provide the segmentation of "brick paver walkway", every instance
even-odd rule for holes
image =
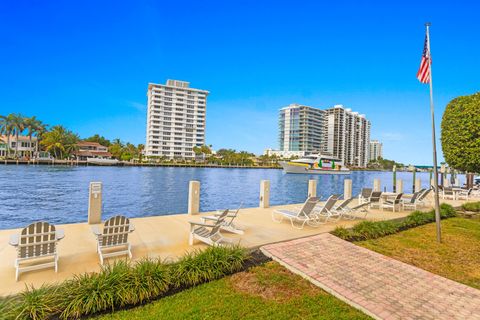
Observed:
[[[329,234],[323,234],[315,236],[265,246],[261,248],[264,253],[296,273],[300,274],[325,290],[346,302],[358,308],[373,317],[379,319],[480,319],[480,290],[475,289],[363,248]]]

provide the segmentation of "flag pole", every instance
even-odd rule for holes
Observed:
[[[438,187],[438,175],[437,160],[436,143],[435,122],[434,113],[433,90],[432,77],[431,58],[430,43],[429,28],[432,23],[426,23],[426,34],[427,40],[428,52],[430,56],[428,60],[430,73],[429,77],[430,95],[430,107],[431,111],[432,133],[433,154],[434,190],[435,212],[436,230],[437,242],[441,243],[442,240],[441,235],[441,221],[439,200]]]

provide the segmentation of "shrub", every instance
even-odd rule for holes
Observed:
[[[172,289],[183,288],[213,280],[242,269],[245,261],[249,256],[246,250],[238,246],[232,247],[211,247],[203,251],[198,251],[188,254],[175,263],[167,264],[159,260],[144,259],[134,263],[118,261],[111,265],[104,266],[99,273],[87,273],[75,276],[57,286],[42,286],[39,290],[29,286],[20,294],[5,298],[0,298],[0,319],[33,319],[37,320],[58,317],[65,319],[77,318],[130,305],[136,305],[162,296]]]
[[[12,297],[10,302],[13,309],[6,311],[12,315],[14,315],[14,319],[29,319],[36,320],[47,319],[59,311],[58,303],[59,304],[58,288],[54,286],[46,286],[46,285],[37,289],[32,286],[30,287],[27,286],[23,292],[22,291],[18,297]]]
[[[238,246],[231,247],[212,247],[200,252],[197,251],[186,255],[176,263],[171,269],[171,273],[172,285],[177,288],[185,286],[191,286],[223,277],[241,269],[243,262],[248,258],[246,250]]]
[[[435,221],[435,211],[433,210],[427,212],[415,211],[401,221],[379,221],[375,222],[369,221],[364,221],[356,225],[350,229],[346,229],[342,227],[338,227],[331,233],[334,235],[342,239],[349,241],[359,241],[373,239],[396,233],[400,231],[426,224]],[[440,205],[440,214],[442,219],[449,218],[456,215],[455,209],[451,205],[445,204]]]
[[[466,203],[462,205],[462,208],[467,211],[480,212],[480,202],[473,202],[471,203]]]

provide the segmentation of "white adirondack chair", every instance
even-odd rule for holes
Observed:
[[[104,259],[106,258],[123,255],[127,255],[131,258],[132,256],[130,243],[128,241],[128,234],[134,231],[134,227],[126,216],[118,215],[107,220],[101,231],[97,226],[93,226],[92,230],[96,237],[97,241],[97,250],[102,266],[104,263]]]
[[[55,226],[45,222],[35,222],[24,228],[22,230],[20,234],[12,235],[10,239],[9,244],[16,247],[17,253],[17,257],[15,261],[16,275],[16,281],[18,281],[20,274],[28,271],[54,267],[56,273],[58,269],[57,243],[65,236],[63,230],[56,230]],[[35,263],[35,259],[39,261],[39,263]],[[23,262],[29,262],[25,266]]]

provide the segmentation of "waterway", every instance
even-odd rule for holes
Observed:
[[[373,179],[378,178],[382,181],[382,190],[392,191],[392,172],[355,171],[348,175],[305,175],[285,174],[281,170],[263,169],[197,168],[145,167],[90,167],[14,165],[0,165],[0,229],[5,229],[21,227],[32,222],[42,220],[57,224],[83,222],[87,220],[89,182],[100,180],[103,184],[103,217],[107,218],[117,214],[138,217],[183,213],[187,212],[189,180],[197,180],[201,182],[200,203],[200,211],[208,211],[225,208],[235,208],[241,204],[245,207],[256,207],[259,202],[259,186],[261,180],[271,180],[270,205],[277,205],[303,202],[306,198],[309,179],[316,179],[318,195],[324,199],[334,193],[343,194],[343,179],[352,179],[353,195],[358,194],[363,186],[373,186]],[[397,179],[403,179],[405,192],[411,192],[413,181],[412,172],[397,172]],[[428,187],[429,173],[417,173],[417,178],[421,178],[423,187]],[[463,183],[465,177],[461,176],[459,180]]]

